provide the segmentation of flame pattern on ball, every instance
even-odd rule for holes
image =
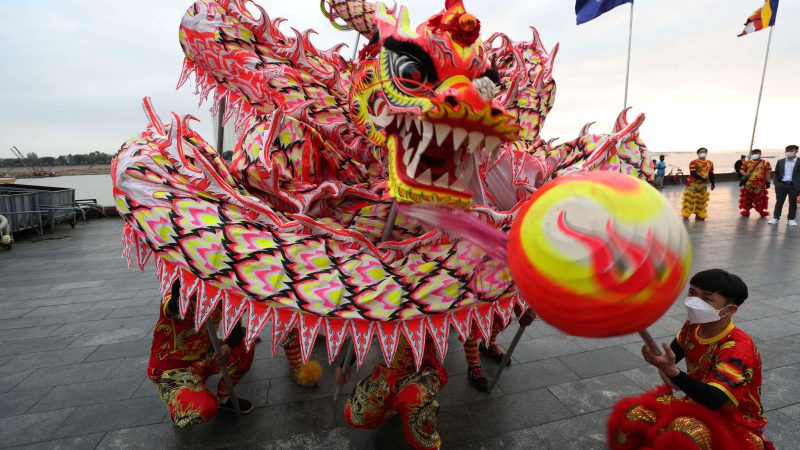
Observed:
[[[593,172],[560,178],[538,190],[520,210],[511,232],[509,244],[509,262],[513,276],[530,307],[545,321],[568,334],[589,337],[605,337],[622,335],[644,330],[668,310],[686,283],[691,260],[690,242],[684,226],[659,192],[644,182],[622,174],[606,172]]]

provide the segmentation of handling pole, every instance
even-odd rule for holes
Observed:
[[[528,326],[519,325],[520,326],[513,339],[506,353],[488,387],[488,392],[490,393],[498,381],[509,361],[513,353],[525,330]]]
[[[624,101],[624,105],[623,110],[627,109],[628,101],[629,80],[631,57],[632,39],[632,35],[634,11],[634,0],[632,0],[630,4],[630,15],[629,34],[627,56],[627,61],[625,82]]]
[[[396,200],[394,200],[391,207],[387,220],[384,226],[381,242],[385,242],[389,240],[393,231],[398,213],[398,205]],[[353,355],[353,342],[348,347],[343,361],[342,361],[341,367],[343,374],[349,373],[352,366],[346,368]],[[336,402],[342,389],[342,385],[337,385],[332,401]]]
[[[757,126],[760,108],[765,80],[765,78],[770,50],[772,36],[775,25],[770,27],[770,31],[767,46],[760,87],[759,92],[754,122],[752,133],[750,146],[749,150],[752,152],[753,149]]]
[[[230,377],[226,361],[220,361],[221,370],[222,376],[226,384],[233,403],[236,416],[241,416],[241,409],[238,398],[236,393],[235,386]],[[221,346],[210,319],[205,322],[205,327],[210,338],[214,350],[217,354],[221,354]]]
[[[219,102],[217,110],[218,114],[217,121],[217,147],[216,149],[219,155],[221,156],[224,150],[223,148],[224,144],[224,118],[226,106],[225,98],[221,98]]]

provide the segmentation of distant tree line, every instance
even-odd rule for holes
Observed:
[[[69,166],[92,165],[103,165],[110,164],[114,155],[97,151],[86,154],[74,154],[62,155],[57,157],[45,156],[40,157],[34,152],[30,152],[26,154],[27,163],[35,167],[48,167]],[[18,158],[0,158],[0,166],[5,168],[22,167],[23,163]]]

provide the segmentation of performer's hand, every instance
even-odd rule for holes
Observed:
[[[537,317],[533,311],[529,308],[525,310],[525,312],[520,316],[519,320],[519,324],[522,326],[526,327],[530,325],[536,318]]]
[[[223,362],[227,360],[231,353],[231,349],[229,345],[227,344],[222,344],[219,352],[215,352],[213,356],[213,358],[219,361]]]
[[[661,378],[664,384],[671,388],[673,390],[681,390],[674,383],[663,371],[659,370],[659,375]]]
[[[676,358],[674,353],[668,344],[662,342],[663,353],[660,356],[652,352],[649,346],[643,344],[642,351],[643,358],[650,364],[658,368],[666,375],[670,377],[675,376],[680,372],[676,365]]]
[[[335,367],[335,380],[337,385],[341,386],[348,382],[352,375],[352,370],[343,371],[342,367]]]

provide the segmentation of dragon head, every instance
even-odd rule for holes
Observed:
[[[402,202],[446,202],[468,207],[473,197],[467,186],[475,172],[473,154],[481,149],[493,153],[502,142],[517,139],[520,130],[515,117],[494,99],[498,81],[497,72],[490,63],[480,39],[480,22],[464,8],[461,0],[447,0],[445,10],[412,29],[406,7],[400,7],[395,18],[383,4],[378,4],[374,16],[377,32],[366,51],[371,58],[362,58],[362,64],[352,75],[351,108],[355,121],[372,143],[385,150],[388,156],[389,184],[392,195]]]

